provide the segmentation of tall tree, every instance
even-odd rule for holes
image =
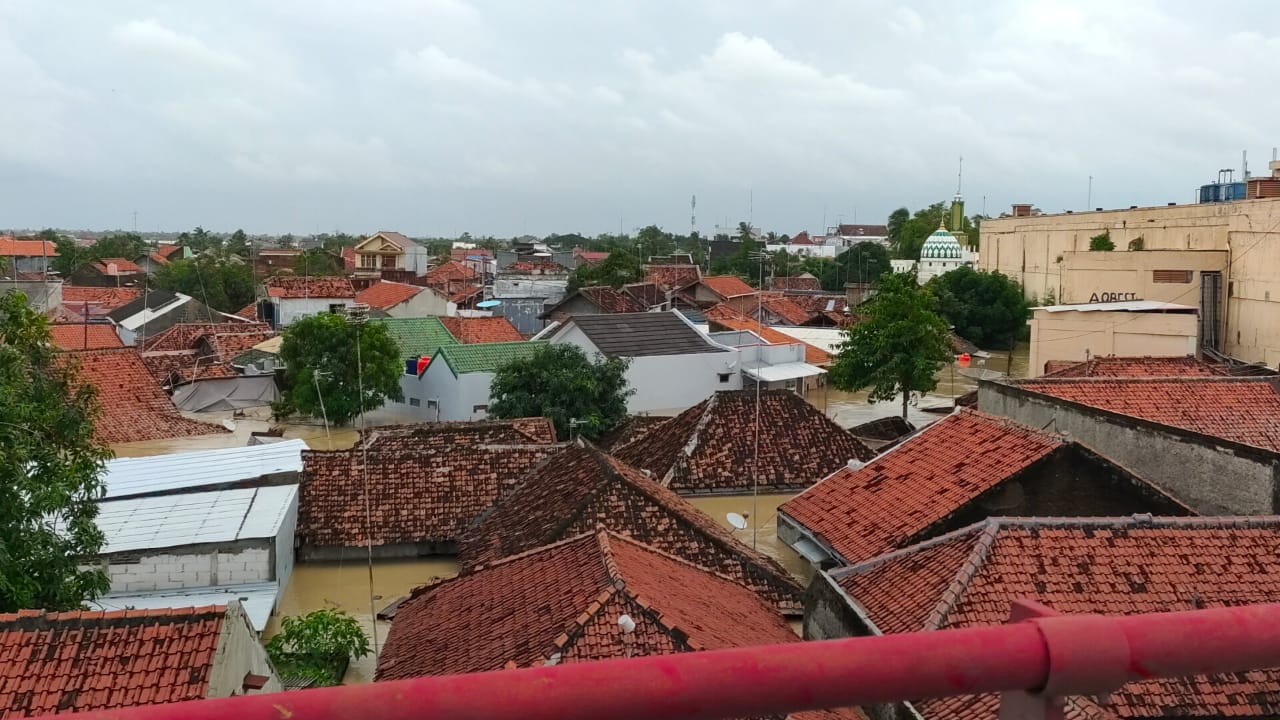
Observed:
[[[321,248],[310,248],[300,253],[295,259],[293,269],[296,276],[339,276],[345,274],[345,269],[341,258]]]
[[[95,523],[97,501],[105,492],[100,477],[111,451],[93,437],[93,423],[98,411],[95,389],[87,384],[76,385],[74,365],[69,356],[57,356],[52,349],[45,317],[27,307],[25,295],[13,291],[0,297],[0,486],[6,501],[0,504],[0,612],[12,612],[23,607],[65,611],[75,609],[110,588],[104,572],[89,565],[101,549],[103,536]]]
[[[935,376],[938,366],[952,358],[947,322],[934,311],[935,301],[928,289],[918,286],[913,273],[891,273],[881,277],[876,296],[858,310],[864,320],[846,329],[846,337],[829,372],[829,378],[834,386],[844,391],[856,391],[870,388],[869,401],[893,400],[900,393],[902,398],[902,415],[905,420],[912,395],[920,395],[933,389],[937,383]]]
[[[1030,311],[1019,283],[1002,274],[976,271],[969,266],[963,266],[930,280],[928,285],[937,300],[939,310],[960,336],[984,349],[1010,349],[1025,327]]]
[[[938,229],[942,223],[945,210],[945,203],[939,202],[915,212],[909,219],[902,221],[896,233],[891,226],[890,233],[891,248],[895,257],[914,260],[919,259],[920,250],[929,235]],[[890,220],[901,219],[901,209],[890,216]]]
[[[56,272],[65,280],[78,268],[94,259],[91,251],[87,248],[81,248],[73,238],[59,238],[56,242],[58,257],[49,260],[50,269]]]
[[[640,264],[640,259],[627,250],[620,248],[609,250],[609,256],[596,265],[586,264],[582,265],[569,276],[569,291],[573,292],[579,288],[594,285],[607,285],[611,287],[621,287],[629,283],[637,282],[644,277],[644,271]]]
[[[620,358],[608,358],[594,362],[575,345],[546,345],[530,356],[514,360],[498,369],[491,383],[489,415],[499,418],[545,416],[553,421],[560,439],[568,440],[573,432],[569,422],[574,421],[577,434],[594,439],[616,427],[627,417],[626,400],[635,390],[629,390],[626,376],[628,361]]]
[[[224,312],[235,312],[254,300],[255,288],[252,268],[243,262],[214,255],[199,255],[193,258],[178,260],[157,268],[155,282],[159,288],[190,295],[214,309]]]
[[[299,412],[318,418],[326,416],[335,425],[345,425],[362,411],[377,409],[387,400],[403,400],[399,380],[404,371],[401,351],[383,323],[352,324],[341,314],[323,313],[297,320],[285,330],[279,355],[286,364],[285,382],[286,388],[281,399],[274,407],[278,416]]]
[[[886,225],[891,246],[896,247],[902,242],[902,234],[906,224],[911,219],[911,213],[906,207],[902,207],[895,210],[889,215]]]
[[[226,244],[225,248],[227,253],[246,258],[250,256],[250,242],[246,233],[242,229],[238,229],[231,234]]]
[[[876,283],[882,275],[891,271],[891,266],[888,252],[882,245],[868,241],[856,244],[837,256],[836,260],[824,269],[820,278],[823,289],[831,291],[843,291],[846,282]]]

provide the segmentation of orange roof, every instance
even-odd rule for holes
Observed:
[[[702,278],[699,267],[695,265],[675,265],[651,264],[644,267],[644,281],[653,283],[666,292],[670,292],[680,290],[696,283]]]
[[[452,281],[459,281],[474,280],[479,278],[479,273],[472,268],[458,261],[451,260],[430,270],[426,274],[426,284],[431,285],[443,284]]]
[[[92,323],[90,324],[54,324],[49,326],[52,343],[62,350],[75,350],[117,348],[124,347],[113,325],[102,323]]]
[[[93,266],[103,273],[108,274],[129,274],[144,273],[143,269],[131,260],[123,258],[103,258],[94,262]],[[114,272],[111,270],[114,265]]]
[[[416,296],[425,289],[424,287],[380,280],[363,290],[357,292],[355,298],[357,303],[363,303],[375,308],[386,310],[409,300]]]
[[[235,312],[234,315],[251,320],[258,320],[257,302],[255,301]]]
[[[760,302],[761,306],[779,317],[785,323],[792,325],[801,325],[811,319],[812,314],[790,299],[780,295],[765,295]]]
[[[0,705],[8,718],[71,712],[82,712],[206,698],[226,615],[224,605],[168,609],[47,613],[40,609],[0,615]]]
[[[122,306],[138,298],[140,294],[139,288],[122,288],[63,285],[61,292],[63,304],[72,304],[74,310],[82,309],[83,303],[87,302],[108,309],[114,309]]]
[[[488,565],[417,590],[396,615],[384,650],[378,660],[377,681],[544,665],[554,658],[563,663],[801,641],[778,613],[749,589],[727,578],[617,534],[597,530]],[[637,627],[626,635],[617,631],[621,614],[629,615]]]
[[[706,276],[701,279],[702,284],[716,294],[725,299],[755,293],[756,289],[749,285],[739,277],[730,275],[720,275],[718,276]]]
[[[1156,357],[1150,356],[1136,357],[1104,356],[1078,362],[1068,361],[1049,361],[1046,366],[1053,362],[1055,369],[1045,375],[1057,378],[1098,377],[1177,377],[1200,376],[1227,376],[1231,374],[1229,368],[1224,364],[1198,359],[1193,356],[1171,357]]]
[[[17,257],[58,257],[55,242],[39,240],[20,240],[10,236],[0,236],[0,256]]]
[[[770,289],[779,291],[783,290],[822,291],[820,281],[817,277],[800,275],[798,276],[780,276],[772,278],[770,284]]]
[[[1137,516],[1126,518],[993,519],[847,569],[831,571],[831,575],[883,633],[1005,625],[1012,601],[1032,599],[1063,613],[1138,614],[1280,601],[1280,517],[1160,518]],[[1104,712],[1119,718],[1160,717],[1265,717],[1280,714],[1280,668],[1229,674],[1136,681],[1110,694]],[[956,697],[915,703],[927,720],[959,718],[995,720],[999,698],[994,695]]]
[[[349,279],[343,277],[323,276],[319,277],[277,276],[266,279],[264,283],[269,297],[289,299],[316,298],[352,299],[356,296]]]
[[[222,426],[196,422],[180,415],[170,397],[164,393],[150,373],[135,348],[66,352],[59,357],[78,360],[77,380],[96,387],[101,412],[95,422],[95,438],[104,443],[111,444],[223,433],[227,432]]]
[[[830,354],[824,350],[815,346],[801,341],[782,332],[761,324],[757,321],[723,304],[719,304],[705,311],[704,315],[710,324],[732,330],[754,332],[769,344],[803,344],[805,351],[805,362],[815,365],[824,365],[830,363],[832,359]]]
[[[1170,378],[1047,378],[1010,382],[1012,387],[1043,394],[1110,412],[1142,419],[1269,450],[1280,451],[1280,380],[1272,378],[1203,377]]]
[[[144,349],[148,351],[182,351],[194,349],[199,340],[207,336],[224,333],[229,334],[257,333],[261,335],[259,342],[268,338],[273,334],[268,324],[256,322],[190,323],[176,323],[162,331],[145,339]]]
[[[458,341],[464,343],[487,343],[524,341],[524,336],[504,317],[440,317],[441,322]]]
[[[183,246],[176,244],[160,244],[152,254],[158,256],[167,260],[172,254],[181,250]]]

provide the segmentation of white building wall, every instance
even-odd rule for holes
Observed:
[[[456,306],[429,289],[424,288],[422,292],[407,300],[386,310],[387,314],[393,318],[418,318],[432,316],[444,316],[456,314]]]
[[[402,260],[405,270],[412,270],[418,275],[423,275],[428,271],[430,262],[432,258],[428,250],[424,247],[415,243],[411,243],[405,250]]]
[[[406,374],[401,376],[401,387],[404,394],[404,402],[388,403],[387,408],[395,413],[430,421],[455,421],[478,420],[488,417],[487,408],[490,402],[490,390],[493,374],[486,372],[465,373],[455,376],[444,360],[435,360],[420,377]],[[477,410],[478,405],[486,409]]]
[[[294,493],[292,500],[276,536],[272,550],[274,555],[274,579],[281,594],[285,590],[290,579],[294,563],[294,541],[298,511],[298,493]]]
[[[219,550],[213,549],[201,552],[160,552],[142,555],[135,563],[109,557],[105,559],[111,593],[141,592],[269,582],[273,580],[273,550],[266,540],[259,547]],[[293,522],[289,522],[291,536]]]
[[[278,324],[281,328],[286,327],[298,319],[330,311],[331,306],[340,304],[347,308],[354,304],[354,299],[322,298],[276,298],[275,302],[278,312]]]
[[[250,695],[283,691],[283,689],[258,638],[238,601],[227,605],[227,614],[222,624],[218,647],[215,652],[205,698],[216,698],[247,694],[242,688],[246,674],[265,676],[269,678],[261,690],[250,691]]]

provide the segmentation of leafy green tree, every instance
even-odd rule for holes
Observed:
[[[245,258],[249,257],[250,253],[250,241],[246,233],[242,229],[238,229],[231,234],[226,244],[225,248],[227,253]]]
[[[1115,245],[1110,236],[1109,230],[1104,230],[1101,234],[1090,237],[1089,251],[1114,251]]]
[[[49,262],[50,269],[56,272],[65,280],[78,268],[94,259],[92,252],[87,248],[82,248],[71,238],[60,238],[55,241],[58,257],[52,258]]]
[[[896,225],[890,224],[890,241],[894,257],[916,260],[925,241],[941,225],[945,211],[944,203],[938,202],[916,212],[909,218]],[[901,211],[906,209],[900,209],[890,216],[891,224],[901,219]]]
[[[69,356],[55,357],[45,317],[27,307],[24,294],[14,291],[0,296],[0,486],[6,499],[0,506],[0,612],[13,612],[23,607],[63,611],[75,609],[110,589],[106,574],[90,564],[100,550],[104,539],[94,520],[98,512],[97,501],[106,491],[100,477],[112,452],[93,437],[93,424],[99,410],[94,386],[75,383],[75,367]]]
[[[597,285],[608,285],[616,288],[629,283],[636,282],[643,278],[643,270],[639,258],[627,250],[619,248],[611,250],[608,258],[596,265],[585,264],[577,268],[570,277],[568,287],[570,292],[582,287]]]
[[[835,261],[823,269],[823,274],[819,276],[823,289],[831,291],[843,291],[846,282],[876,283],[882,275],[891,271],[891,266],[888,251],[880,244],[868,241],[859,243],[838,255]]]
[[[954,328],[957,334],[984,349],[1010,349],[1025,328],[1030,311],[1019,283],[1000,273],[979,272],[966,265],[932,279],[928,285],[937,300],[939,311]]]
[[[638,231],[636,236],[637,254],[640,258],[645,259],[649,257],[669,255],[677,249],[676,237],[655,225],[649,225]]]
[[[285,390],[275,409],[279,416],[299,411],[317,418],[326,417],[335,425],[346,425],[363,410],[378,409],[388,400],[402,401],[403,397],[399,382],[404,369],[401,351],[383,323],[350,324],[342,314],[323,313],[297,320],[284,331],[280,355],[286,365]],[[362,398],[359,390],[362,382],[364,394]]]
[[[212,308],[224,312],[236,312],[254,300],[255,288],[252,268],[247,264],[214,255],[199,255],[194,258],[175,260],[168,265],[156,267],[155,283],[157,287],[191,296]]]
[[[332,234],[321,234],[319,237],[321,241],[321,246],[327,251],[336,254],[340,254],[341,250],[346,247],[353,247],[363,241],[365,238],[345,233],[336,233]]]
[[[902,207],[895,210],[889,215],[886,225],[891,245],[896,248],[903,242],[903,232],[907,223],[911,218],[911,213],[906,207]]]
[[[891,400],[900,393],[902,398],[902,414],[905,420],[912,395],[925,393],[936,387],[936,368],[952,358],[947,322],[934,311],[935,301],[928,289],[918,286],[913,273],[890,273],[881,277],[877,294],[859,309],[862,321],[846,329],[846,337],[829,372],[829,379],[836,388],[847,391],[857,391],[869,388],[869,401]]]
[[[131,260],[143,255],[148,251],[148,245],[138,233],[127,232],[107,235],[100,238],[88,249],[92,260],[107,258],[122,258]]]
[[[295,275],[302,276],[338,276],[346,274],[341,258],[321,248],[311,248],[302,252],[295,258],[293,270]]]
[[[594,439],[616,427],[627,418],[627,399],[632,393],[625,376],[629,361],[619,358],[598,359],[594,363],[578,346],[566,345],[546,345],[527,357],[514,360],[498,369],[491,383],[489,415],[499,418],[510,418],[544,416],[552,420],[561,439],[568,439],[575,434]],[[570,420],[576,420],[575,428],[570,427]]]
[[[363,658],[371,653],[369,641],[358,621],[340,610],[327,608],[313,611],[303,616],[290,616],[283,619],[280,630],[265,646],[268,655],[277,671],[284,677],[311,679],[316,686],[331,686],[340,684],[342,672],[351,660]]]
[[[294,235],[290,233],[278,236],[275,240],[276,246],[280,248],[291,248],[296,247],[297,243]]]

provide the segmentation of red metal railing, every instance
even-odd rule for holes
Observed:
[[[1002,718],[1054,715],[1053,696],[1105,693],[1136,679],[1237,671],[1280,666],[1280,604],[1130,616],[1059,616],[1031,603],[1015,605],[1013,623],[1003,626],[822,641],[564,665],[118,709],[74,716],[139,720],[254,720],[447,718],[451,720],[572,720],[745,717],[985,692],[1006,692]]]

